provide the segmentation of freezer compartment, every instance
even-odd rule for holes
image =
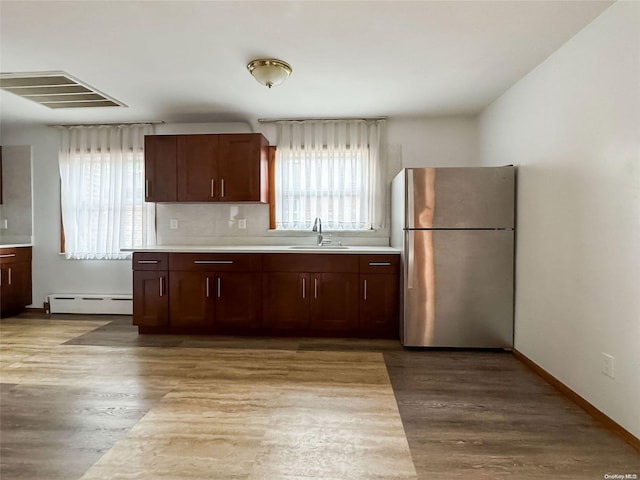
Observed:
[[[415,168],[406,170],[406,200],[405,223],[406,228],[464,229],[487,228],[514,228],[515,167],[466,167],[464,168]]]
[[[402,338],[404,346],[475,347],[511,348],[513,344],[514,242],[514,232],[510,230],[410,230],[405,232],[404,267],[404,288]]]

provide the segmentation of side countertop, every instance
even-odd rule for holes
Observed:
[[[217,246],[171,245],[169,246],[159,246],[142,248],[126,249],[122,251],[139,252],[158,252],[181,253],[311,253],[334,254],[401,254],[399,249],[386,246],[332,246],[318,247],[310,245],[302,246],[260,245]]]
[[[13,244],[0,244],[0,248],[16,248],[26,247],[30,247],[34,246],[30,243],[17,243]]]

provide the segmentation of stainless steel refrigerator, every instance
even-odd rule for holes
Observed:
[[[514,247],[515,220],[515,167],[440,168],[404,168],[392,181],[391,245],[402,250],[401,340],[404,346],[509,348],[513,346]]]

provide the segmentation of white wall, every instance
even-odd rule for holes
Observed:
[[[619,1],[486,109],[480,117],[480,135],[482,162],[487,165],[514,163],[519,165],[515,347],[636,436],[640,434],[640,3]],[[615,356],[615,380],[602,374],[602,352]]]
[[[53,293],[105,293],[128,294],[132,293],[130,261],[89,261],[67,260],[60,254],[60,226],[58,152],[59,134],[57,128],[44,126],[12,126],[2,125],[2,145],[31,145],[33,158],[33,206],[34,210],[33,289],[34,307],[41,307],[46,295]],[[439,118],[388,120],[388,141],[391,160],[390,175],[404,166],[472,165],[478,158],[477,118],[471,117]],[[165,219],[172,218],[186,221],[186,231],[207,231],[209,224],[201,226],[190,223],[193,218],[205,219],[221,228],[235,215],[234,206],[196,205],[159,205],[159,237],[170,235]],[[264,133],[271,143],[275,143],[275,130],[272,125],[254,122],[230,124],[169,124],[155,126],[158,134],[181,133],[220,133],[258,131]],[[248,205],[240,208],[239,214],[248,220],[248,229],[240,232],[231,223],[230,230],[217,238],[222,242],[249,243],[257,232],[264,232],[269,210],[260,205]],[[370,243],[377,244],[382,239],[373,237],[359,240],[363,244]],[[261,242],[275,243],[281,240],[276,237],[260,237]],[[199,243],[198,235],[186,236],[195,243]]]

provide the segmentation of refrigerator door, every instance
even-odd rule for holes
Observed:
[[[509,230],[407,230],[405,234],[404,300],[403,311],[402,341],[405,346],[475,347],[511,348],[513,344],[513,284],[514,232]]]
[[[514,227],[515,167],[464,167],[462,168],[414,168],[406,170],[406,197],[405,224],[406,228],[431,228],[444,229],[510,228]]]

